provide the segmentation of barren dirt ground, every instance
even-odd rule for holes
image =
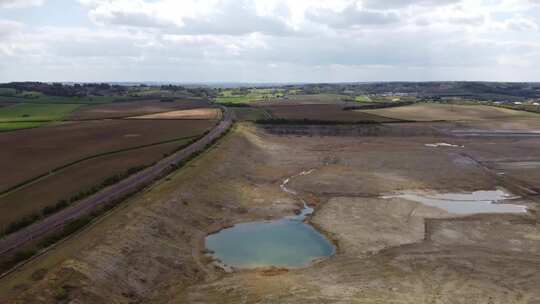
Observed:
[[[98,223],[0,281],[0,303],[49,303],[53,302],[90,303],[433,303],[540,303],[540,240],[537,183],[528,182],[527,172],[512,166],[512,177],[507,177],[483,162],[522,158],[540,151],[540,138],[473,138],[391,137],[283,136],[273,135],[250,124],[240,124],[215,147],[170,177],[134,198]],[[298,270],[266,269],[226,273],[204,254],[203,240],[207,234],[236,223],[291,215],[300,205],[298,199],[280,190],[281,180],[308,169],[315,169],[314,173],[293,179],[288,186],[317,209],[310,222],[331,239],[338,248],[336,255],[307,268]],[[403,190],[435,190],[443,192],[491,190],[501,186],[523,197],[520,202],[529,206],[529,213],[520,215],[479,215],[457,218],[439,209],[400,199],[382,200],[380,195]],[[425,144],[445,142],[465,147],[429,147]]]
[[[182,110],[153,114],[145,115],[141,116],[131,117],[131,119],[196,119],[200,119],[205,120],[210,119],[210,120],[214,119],[218,119],[221,112],[219,109],[213,108],[199,108],[201,109]]]

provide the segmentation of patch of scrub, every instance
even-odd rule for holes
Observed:
[[[279,220],[247,223],[235,225],[234,227],[222,230],[218,233],[208,236],[206,240],[206,247],[213,252],[215,257],[226,265],[238,268],[250,269],[264,267],[285,267],[289,268],[306,267],[316,260],[333,255],[335,251],[334,246],[321,234],[313,227],[303,222],[306,217],[313,213],[313,209],[306,206],[300,214]]]
[[[461,148],[465,147],[463,146],[457,145],[446,143],[437,143],[433,144],[427,144],[424,146],[429,147],[435,147],[433,148],[444,147]]]
[[[435,193],[411,191],[407,191],[394,195],[382,196],[386,199],[395,198],[400,198],[421,203],[430,206],[445,210],[450,213],[464,215],[490,213],[527,213],[527,207],[522,205],[503,203],[509,201],[519,198],[501,189],[492,191],[477,191],[470,193]]]

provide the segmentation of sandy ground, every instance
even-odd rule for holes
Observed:
[[[134,198],[120,210],[0,282],[0,299],[12,303],[48,303],[60,301],[75,303],[417,303],[540,303],[540,237],[537,196],[529,196],[526,174],[514,167],[516,179],[508,179],[482,162],[499,158],[523,157],[526,149],[540,149],[540,139],[431,138],[426,136],[334,137],[273,135],[248,124],[241,124],[216,147],[164,181]],[[336,255],[305,269],[293,270],[261,270],[226,273],[204,254],[203,241],[207,234],[235,223],[281,217],[299,208],[299,199],[283,192],[279,186],[284,178],[314,168],[312,174],[293,179],[288,186],[317,209],[311,223],[331,239],[338,248]],[[451,191],[492,190],[501,185],[520,195],[532,212],[522,215],[480,215],[457,218],[441,210],[401,199],[382,200],[379,195],[409,189]],[[465,147],[426,147],[427,143],[447,142]]]
[[[221,112],[219,109],[213,108],[204,108],[202,109],[182,110],[153,114],[135,117],[131,117],[131,119],[200,119],[205,120],[214,119],[218,119]]]

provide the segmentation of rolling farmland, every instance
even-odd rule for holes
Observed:
[[[12,149],[1,149],[0,154],[0,165],[13,173],[0,178],[1,192],[25,181],[65,165],[88,157],[134,147],[201,134],[215,124],[215,121],[207,121],[203,120],[195,121],[169,120],[107,120],[105,121],[71,122],[52,126],[14,132],[0,133],[0,146],[10,146]]]
[[[301,105],[293,104],[291,105],[283,104],[277,105],[265,105],[261,107],[268,111],[275,119],[298,120],[309,120],[332,121],[355,122],[365,121],[384,122],[395,121],[395,119],[382,117],[375,114],[364,113],[345,110],[343,105],[335,104],[323,104]]]
[[[158,100],[151,100],[128,102],[121,102],[98,105],[84,105],[69,115],[66,119],[73,120],[85,120],[104,119],[121,118],[159,113],[171,111],[198,108],[210,105],[206,102],[197,100],[179,100],[171,102],[162,102]]]

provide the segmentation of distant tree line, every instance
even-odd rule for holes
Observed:
[[[10,83],[0,84],[0,88],[8,88],[15,89],[17,93],[28,91],[38,92],[46,95],[64,97],[83,97],[92,95],[95,96],[102,96],[123,94],[127,92],[127,87],[116,85],[112,85],[105,83],[97,83],[77,84],[69,85],[71,84],[54,83],[32,82],[12,82]]]

